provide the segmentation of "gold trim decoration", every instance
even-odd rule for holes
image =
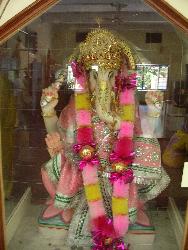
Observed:
[[[135,69],[135,61],[130,48],[127,43],[122,40],[118,38],[111,32],[105,29],[97,28],[90,32],[86,38],[85,42],[80,43],[79,47],[79,51],[71,57],[71,60],[76,60],[82,64],[87,70],[91,68],[92,65],[97,65],[102,68],[109,69],[120,69],[122,63],[126,60],[128,64],[129,69]]]

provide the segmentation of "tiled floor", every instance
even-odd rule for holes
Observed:
[[[10,243],[7,250],[70,250],[65,244],[65,239],[53,236],[53,232],[49,236],[45,235],[39,231],[37,224],[37,219],[41,210],[41,206],[32,205],[27,214],[23,219],[20,226],[17,231]],[[153,224],[155,225],[157,232],[153,247],[149,248],[147,246],[137,247],[136,250],[148,249],[155,250],[178,250],[178,247],[176,243],[175,237],[168,215],[166,211],[162,211],[152,210],[150,212]]]
[[[170,221],[168,215],[167,211],[163,210],[161,211],[150,211],[151,216],[153,224],[155,225],[156,231],[156,236],[154,244],[152,250],[178,250],[178,248],[172,226]]]
[[[18,200],[14,199],[8,199],[10,200],[5,200],[5,214],[6,220],[7,222],[12,212],[18,203],[19,200],[17,199]]]

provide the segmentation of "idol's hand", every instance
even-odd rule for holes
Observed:
[[[47,88],[43,90],[41,99],[40,103],[44,116],[48,116],[48,113],[52,112],[57,104],[58,102],[58,91],[63,83],[67,73],[67,69],[63,70],[62,69],[56,72],[56,81]]]
[[[53,157],[57,154],[61,152],[62,152],[63,148],[63,146],[60,136],[60,134],[56,132],[50,134],[49,135],[48,133],[45,139],[48,151],[51,157]]]
[[[49,114],[54,112],[54,108],[55,108],[58,102],[58,90],[59,90],[54,82],[52,85],[51,85],[47,88],[43,89],[42,93],[41,102],[40,101],[42,112],[44,115],[45,117],[45,114]]]

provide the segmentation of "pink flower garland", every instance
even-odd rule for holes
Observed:
[[[76,113],[76,120],[78,128],[77,131],[77,143],[79,144],[74,145],[74,150],[80,154],[82,159],[79,164],[79,166],[82,172],[83,181],[89,208],[92,234],[94,244],[93,249],[97,250],[104,249],[113,249],[114,245],[119,247],[117,249],[127,250],[128,249],[122,241],[123,240],[116,240],[124,236],[128,229],[129,224],[128,209],[129,184],[133,179],[133,173],[131,169],[127,168],[120,171],[115,170],[115,171],[111,173],[110,180],[113,186],[112,208],[113,214],[113,221],[108,219],[105,213],[104,205],[102,199],[97,172],[99,161],[95,152],[93,128],[91,122],[91,110],[82,110],[78,109]],[[121,164],[126,167],[132,163],[133,155],[133,141],[132,141],[134,126],[134,121],[128,121],[122,119],[118,136],[118,139],[115,144],[112,154],[110,155],[110,159],[113,165],[117,167]],[[122,107],[128,105],[134,105],[135,75],[131,75],[128,80],[126,85],[122,79],[123,86],[121,86],[123,90],[120,96],[120,104]],[[85,87],[87,83],[85,72],[81,71],[83,70],[75,61],[72,64],[73,71],[78,83]],[[121,208],[123,204],[126,207],[121,215]],[[110,239],[112,239],[110,243],[106,245],[106,240]],[[86,157],[84,152],[88,153],[90,157]],[[85,93],[85,89],[83,87],[83,93]],[[76,93],[75,98],[77,98],[78,93]],[[92,190],[94,190],[94,195]]]
[[[100,194],[100,189],[97,170],[98,168],[99,162],[97,159],[96,153],[94,152],[92,156],[87,159],[84,157],[80,160],[79,167],[82,171],[82,174],[85,192],[88,203],[90,216],[91,228],[92,234],[95,234],[95,232],[102,232],[110,237],[114,237],[114,232],[113,227],[111,222],[110,224],[106,215],[104,205],[103,206],[102,194]],[[78,129],[77,130],[77,144],[73,146],[74,151],[80,154],[83,151],[84,147],[91,146],[95,151],[94,136],[91,120],[91,111],[83,109],[76,109],[76,120]],[[85,83],[83,84],[83,77],[85,75],[84,71],[81,76],[81,69],[77,63],[73,62],[72,66],[74,70],[73,71],[77,81],[80,84],[86,85],[87,80],[85,76]],[[92,198],[90,192],[90,188],[94,187],[98,196]],[[84,93],[90,95],[86,93],[84,88],[82,92],[75,93],[75,98],[78,98],[78,95],[82,95]]]
[[[126,170],[111,173],[110,179],[113,184],[113,196],[112,201],[121,200],[122,202],[120,205],[124,202],[125,209],[116,208],[115,204],[112,203],[114,229],[115,229],[117,236],[123,237],[128,230],[129,222],[128,207],[129,189],[129,185],[133,180],[133,173],[132,169],[127,168]],[[124,166],[131,164],[133,159],[134,154],[133,139],[134,121],[130,121],[122,120],[120,126],[120,130],[118,134],[118,139],[114,146],[113,154],[111,154],[111,159],[112,165],[114,162],[118,168],[118,163],[124,163]],[[122,86],[123,90],[120,94],[120,107],[127,106],[135,104],[134,98],[135,78],[136,74],[131,75],[127,81],[127,84],[125,84],[126,80],[122,81],[124,85]],[[118,81],[120,77],[119,75]]]

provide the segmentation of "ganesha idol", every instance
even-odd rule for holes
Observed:
[[[92,249],[128,249],[128,242],[124,241],[126,235],[133,225],[141,226],[146,228],[150,226],[149,220],[144,210],[144,205],[147,201],[155,198],[160,192],[166,188],[169,182],[169,178],[161,166],[160,149],[157,139],[145,137],[141,130],[139,112],[135,100],[136,78],[134,57],[128,44],[107,30],[99,28],[90,32],[84,42],[80,44],[76,52],[72,55],[70,64],[76,81],[75,93],[70,99],[69,103],[62,111],[58,119],[54,108],[58,102],[58,89],[55,83],[43,91],[41,102],[43,116],[47,131],[46,142],[51,158],[42,168],[42,179],[51,199],[47,201],[47,206],[42,215],[42,220],[47,221],[57,217],[61,223],[68,231],[68,245],[78,247],[88,247]]]

